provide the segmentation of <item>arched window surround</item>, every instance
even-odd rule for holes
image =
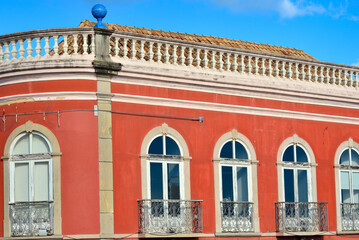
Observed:
[[[179,147],[181,153],[178,159],[180,161],[181,165],[183,181],[182,193],[181,200],[191,200],[190,181],[190,162],[191,158],[189,152],[186,142],[180,133],[174,129],[170,127],[164,122],[162,125],[154,128],[147,133],[142,142],[141,147],[140,160],[141,158],[141,181],[142,199],[150,199],[149,187],[149,156],[148,152],[150,144],[153,140],[159,136],[163,135],[167,135],[176,142]]]
[[[54,210],[53,222],[54,224],[54,235],[57,236],[62,234],[61,209],[61,166],[60,161],[61,155],[59,142],[53,133],[47,128],[39,124],[29,121],[24,124],[14,129],[9,136],[5,144],[4,150],[4,154],[2,158],[3,162],[4,186],[4,237],[11,237],[10,222],[9,213],[10,191],[10,165],[9,161],[11,157],[11,153],[13,146],[13,144],[16,140],[22,133],[26,133],[37,132],[44,136],[46,140],[48,140],[49,145],[52,148],[50,154],[52,159],[53,177],[53,188]]]
[[[248,159],[247,163],[250,169],[248,176],[249,188],[248,187],[249,194],[249,198],[253,204],[253,218],[254,232],[259,232],[260,230],[259,226],[258,203],[257,171],[258,159],[257,161],[256,153],[254,147],[251,142],[247,137],[240,133],[235,129],[222,135],[217,141],[214,148],[213,155],[214,176],[215,208],[215,226],[217,234],[222,232],[221,220],[221,208],[220,204],[221,200],[221,164],[224,160],[220,156],[220,152],[222,148],[227,142],[232,140],[237,141],[243,145],[246,150],[248,154]],[[239,231],[236,235],[242,235]]]
[[[335,182],[336,204],[336,223],[337,232],[338,232],[345,234],[349,234],[354,232],[352,231],[343,231],[342,227],[341,198],[341,187],[340,172],[341,168],[340,161],[341,154],[347,149],[354,149],[359,150],[359,143],[355,142],[352,138],[349,138],[349,139],[341,143],[338,147],[335,154],[334,161],[334,168]]]
[[[282,160],[284,152],[290,145],[299,145],[304,150],[307,155],[308,159],[308,167],[310,168],[309,185],[308,193],[309,191],[309,197],[308,202],[317,202],[317,196],[316,169],[317,165],[315,161],[315,157],[313,152],[309,144],[305,140],[301,138],[295,133],[293,136],[286,139],[282,142],[278,150],[277,156],[277,160],[276,165],[277,165],[278,185],[278,202],[285,202],[284,191],[284,180],[283,169],[285,168],[285,164]]]

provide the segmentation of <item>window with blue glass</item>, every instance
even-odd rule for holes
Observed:
[[[287,147],[284,152],[282,157],[283,167],[284,189],[284,198],[285,202],[309,202],[310,200],[309,182],[310,168],[309,159],[307,154],[304,148],[298,144],[292,144]]]
[[[341,203],[350,203],[359,204],[359,154],[357,149],[351,148],[347,148],[341,153],[340,160],[339,165],[340,163],[340,181],[341,199]]]
[[[222,147],[220,151],[221,167],[221,171],[222,193],[221,200],[227,202],[246,202],[250,201],[249,192],[249,183],[248,179],[249,171],[249,158],[247,150],[243,144],[236,140],[230,140],[225,143]]]

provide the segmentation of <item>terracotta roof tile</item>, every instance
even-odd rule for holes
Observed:
[[[109,30],[116,30],[120,31],[137,33],[147,35],[159,36],[172,39],[176,39],[195,42],[199,42],[206,43],[219,46],[224,46],[236,48],[246,50],[250,50],[260,52],[276,54],[295,57],[307,59],[311,59],[316,60],[315,58],[301,50],[298,49],[258,43],[251,42],[231,39],[219,37],[200,35],[174,32],[158,30],[142,28],[126,26],[117,24],[113,24],[105,23]],[[92,27],[97,23],[87,20],[83,20],[78,27]]]

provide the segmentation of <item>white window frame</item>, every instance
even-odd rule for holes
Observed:
[[[304,139],[300,138],[296,133],[293,136],[286,139],[282,142],[278,149],[276,166],[277,164],[278,184],[278,202],[285,202],[284,176],[284,169],[307,169],[308,185],[308,202],[317,202],[316,171],[317,164],[316,163],[314,154],[312,149],[308,143]],[[301,166],[293,166],[297,164],[283,162],[283,158],[284,152],[289,146],[294,144],[299,145],[305,152],[308,158],[308,162],[305,167]]]
[[[294,202],[299,202],[298,181],[298,170],[305,170],[307,173],[307,184],[308,198],[308,202],[312,202],[312,190],[310,164],[310,158],[308,152],[305,148],[305,147],[298,143],[291,143],[286,147],[282,153],[283,172],[282,177],[283,187],[283,191],[282,193],[284,197],[282,202],[285,202],[285,193],[284,182],[285,184],[284,173],[285,169],[288,169],[293,170],[294,184]],[[297,146],[301,147],[304,151],[307,157],[308,161],[307,163],[299,164],[298,164],[297,160],[297,156],[296,152]],[[284,152],[291,146],[293,146],[294,150],[294,162],[289,162],[283,161]]]
[[[260,232],[259,224],[258,201],[257,173],[257,167],[258,163],[255,152],[254,147],[251,142],[247,137],[240,133],[235,129],[222,135],[217,141],[214,148],[213,157],[214,174],[215,208],[215,224],[216,233],[220,233],[222,235],[226,235],[226,233],[222,233],[222,225],[221,209],[220,202],[223,201],[222,184],[222,166],[232,166],[232,171],[238,167],[247,167],[248,197],[248,202],[253,202],[253,220],[254,232],[256,233]],[[220,157],[220,152],[222,148],[228,141],[233,141],[232,149],[235,141],[236,141],[243,145],[248,155],[248,160],[237,160],[239,159],[225,160]],[[248,234],[247,232],[243,233],[239,232],[235,234],[239,236]],[[230,235],[233,235],[233,233],[228,233]]]
[[[17,136],[17,138],[13,141],[10,152],[10,199],[9,204],[15,203],[15,165],[18,163],[27,163],[29,168],[29,180],[28,178],[29,186],[29,200],[26,202],[34,202],[34,165],[39,162],[48,162],[48,189],[49,193],[48,202],[53,202],[53,177],[52,158],[48,157],[52,151],[51,143],[49,141],[44,135],[38,132],[34,132],[26,133],[26,132]],[[31,151],[32,149],[32,137],[35,133],[37,135],[45,140],[47,145],[49,149],[48,155],[40,156],[41,159],[35,158]],[[30,153],[28,154],[19,154],[26,157],[21,160],[17,160],[12,153],[17,142],[25,135],[29,135],[29,139]]]

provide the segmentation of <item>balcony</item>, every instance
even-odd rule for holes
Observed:
[[[359,71],[358,67],[285,56],[207,44],[127,32],[115,31],[110,38],[109,47],[109,54],[114,61],[120,62],[125,59],[129,62],[146,63],[159,66],[176,66],[182,69],[199,69],[213,73],[216,71],[221,74],[227,73],[255,75],[272,78],[281,78],[291,84],[292,81],[312,82],[320,84],[345,87],[357,89],[359,80]],[[15,33],[0,36],[0,72],[23,69],[33,69],[35,63],[42,63],[42,67],[88,67],[93,59],[96,47],[94,28],[63,28],[61,29],[52,29]]]
[[[357,203],[342,203],[341,206],[341,217],[342,231],[359,231],[359,204]]]
[[[174,200],[138,200],[139,226],[139,233],[159,233],[163,234],[170,233],[202,233],[202,201]]]
[[[19,203],[10,204],[10,211],[11,231],[11,235],[15,237],[26,236],[36,236],[53,235],[53,202],[23,202]]]
[[[276,232],[323,232],[328,231],[328,218],[327,203],[319,202],[281,202],[275,203],[276,219]]]
[[[234,233],[243,232],[254,232],[253,221],[253,203],[247,202],[221,202],[221,220],[222,232],[230,232]]]

